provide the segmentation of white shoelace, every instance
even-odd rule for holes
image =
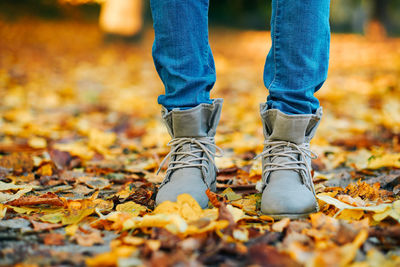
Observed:
[[[264,144],[266,148],[263,152],[256,156],[254,159],[261,157],[264,161],[263,166],[262,165],[263,171],[262,175],[263,179],[262,182],[264,187],[268,184],[265,180],[269,172],[283,170],[291,170],[295,171],[299,173],[303,183],[315,194],[315,190],[313,184],[311,174],[311,166],[309,166],[307,158],[316,159],[317,155],[307,147],[293,143],[285,141],[265,141]],[[290,161],[279,163],[274,163],[274,160],[278,157],[288,157]],[[300,160],[295,156],[300,154]],[[291,148],[285,151],[285,147]],[[269,157],[269,161],[267,160]],[[279,152],[275,151],[278,150]]]
[[[203,162],[208,160],[212,166],[218,171],[218,169],[215,163],[214,157],[222,157],[223,151],[219,147],[215,145],[213,137],[209,137],[193,138],[184,137],[182,138],[175,138],[170,141],[167,145],[171,147],[171,150],[166,156],[161,163],[157,173],[158,174],[169,158],[175,160],[170,160],[167,170],[167,177],[169,177],[168,173],[174,170],[184,168],[197,167],[201,168],[201,170],[205,178],[204,168],[209,174],[208,165]],[[186,144],[190,144],[191,148],[190,152],[180,151]],[[216,152],[213,152],[209,147],[215,148]],[[203,152],[205,156],[200,156]],[[169,180],[165,180],[163,183],[167,182]],[[216,154],[218,150],[219,154]]]

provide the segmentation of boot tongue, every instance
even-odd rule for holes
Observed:
[[[193,151],[198,149],[196,145],[188,143],[186,143],[177,151],[180,152],[189,152],[189,153]],[[186,162],[189,160],[192,160],[196,158],[197,157],[191,156],[186,155],[186,156],[183,157]],[[197,164],[202,162],[199,160],[195,161],[192,161],[193,164]],[[200,152],[196,152],[198,153],[193,153],[194,155],[201,156],[202,153]],[[180,155],[177,157],[181,157]]]
[[[301,178],[301,177],[298,173],[293,171],[294,170],[277,170],[279,171],[274,171],[270,173],[268,180],[270,182],[286,180],[289,182],[293,181],[293,179],[298,179],[299,182]],[[273,163],[280,164],[284,164],[289,162],[293,162],[293,159],[290,158],[289,155],[295,157],[298,161],[300,156],[296,153],[290,153],[290,151],[294,151],[289,147],[281,147],[273,150],[271,153],[280,153],[287,152],[287,156],[281,156],[271,157],[270,159]],[[300,165],[298,164],[289,164],[286,166],[291,167],[296,167]]]
[[[271,151],[271,153],[284,153],[288,155],[288,156],[275,156],[273,162],[275,163],[282,164],[293,161],[289,156],[292,156],[296,158],[297,161],[299,157],[300,156],[296,153],[292,152],[291,153],[289,152],[294,150],[289,147],[281,147]],[[292,164],[290,165],[293,167],[296,165]]]

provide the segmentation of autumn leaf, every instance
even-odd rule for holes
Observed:
[[[39,137],[33,137],[28,140],[29,147],[30,145],[33,148],[39,149],[43,149],[47,147],[47,143],[46,139]]]
[[[100,254],[93,258],[88,258],[85,263],[89,266],[93,267],[98,266],[116,266],[118,259],[124,258],[128,258],[135,250],[136,252],[136,248],[131,246],[123,246],[116,248],[110,252],[108,252]]]
[[[400,211],[398,207],[399,206],[398,201],[391,204],[383,204],[359,207],[349,205],[327,195],[318,194],[317,198],[328,204],[332,205],[339,209],[337,213],[338,214],[345,210],[353,210],[366,211],[373,212],[375,215],[372,217],[378,221],[379,221],[389,216],[396,220],[400,220]]]
[[[104,154],[108,154],[107,150],[109,146],[110,146],[116,141],[116,137],[115,133],[106,132],[100,131],[96,129],[91,129],[89,133],[89,141],[88,146],[99,153]]]
[[[45,223],[32,220],[30,220],[33,226],[34,231],[40,231],[53,229],[62,227],[62,225],[61,224],[49,223]]]
[[[58,169],[62,170],[63,169],[67,169],[71,167],[71,164],[73,160],[73,158],[69,152],[65,151],[60,151],[56,149],[51,149],[49,152],[51,159],[54,163]]]
[[[66,225],[71,224],[77,224],[87,217],[95,212],[95,208],[96,206],[93,202],[92,200],[88,199],[89,200],[77,201],[71,201],[67,203],[67,208],[63,214],[61,218],[61,220],[62,224]]]
[[[393,154],[387,154],[375,156],[372,156],[368,161],[368,168],[373,169],[378,169],[384,167],[393,167],[400,168],[400,153],[397,153]]]
[[[87,147],[85,143],[81,142],[74,142],[72,143],[58,143],[54,145],[54,148],[60,151],[67,152],[74,156],[77,156],[81,158],[81,159],[88,160],[92,159],[95,153],[90,149]]]
[[[21,197],[26,193],[30,192],[32,189],[32,187],[28,187],[20,190],[16,193],[15,194],[11,193],[6,193],[0,192],[0,203],[4,203],[8,202],[13,201],[20,198]]]
[[[5,205],[1,204],[0,205],[0,220],[4,218],[5,216],[7,211],[7,207]]]
[[[71,240],[76,241],[79,245],[83,246],[88,247],[92,246],[96,244],[103,244],[104,242],[103,238],[101,237],[101,233],[99,230],[93,229],[88,230],[80,228],[77,229],[80,231],[75,232],[72,236]]]
[[[91,188],[100,190],[111,186],[108,180],[103,178],[98,177],[94,177],[82,176],[84,177],[79,177],[77,180],[78,182],[86,184],[87,186]]]
[[[117,210],[115,211],[125,212],[130,214],[134,216],[137,216],[143,212],[146,211],[146,207],[143,206],[136,203],[132,201],[128,202],[126,202],[122,204],[117,205],[115,209]]]
[[[51,206],[64,206],[64,202],[55,194],[50,192],[47,193],[39,196],[23,196],[15,200],[7,202],[6,204],[12,206],[25,206],[38,205],[43,204]]]
[[[0,158],[0,166],[5,168],[9,168],[16,172],[21,173],[21,172],[30,171],[33,169],[34,163],[31,156],[29,154],[23,153],[15,153],[10,155],[4,156]]]
[[[63,234],[57,233],[47,233],[49,234],[45,234],[43,241],[45,245],[51,245],[60,246],[64,245],[65,240],[65,236]]]

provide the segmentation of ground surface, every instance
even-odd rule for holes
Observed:
[[[283,220],[276,222],[258,211],[260,195],[253,189],[261,174],[260,163],[251,160],[262,148],[262,134],[257,105],[267,97],[262,81],[263,64],[270,42],[267,32],[252,32],[212,29],[210,38],[215,58],[218,78],[212,97],[223,97],[225,101],[217,139],[218,145],[225,150],[225,157],[217,161],[220,171],[218,178],[219,196],[211,195],[210,209],[203,211],[187,196],[154,211],[154,195],[162,176],[154,173],[168,151],[165,146],[170,138],[161,123],[156,98],[162,91],[162,85],[155,72],[151,57],[152,30],[147,30],[141,43],[103,42],[103,37],[94,24],[23,20],[13,23],[0,22],[0,202],[0,265],[27,264],[44,266],[59,265],[119,266],[193,264],[234,266],[248,264],[272,266],[400,266],[400,145],[400,39],[370,39],[354,35],[332,35],[330,77],[318,94],[324,109],[324,117],[311,148],[321,156],[313,161],[314,177],[321,211],[305,220]]]

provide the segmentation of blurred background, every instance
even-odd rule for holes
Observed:
[[[163,148],[170,139],[159,119],[160,108],[156,101],[158,96],[164,92],[164,87],[155,70],[151,54],[154,35],[148,0],[0,0],[0,151],[14,151],[17,145],[25,149],[31,138],[41,138],[41,144],[60,142],[67,143],[70,153],[84,156],[89,153],[86,142],[91,129],[125,133],[118,141],[136,151],[154,147]],[[331,16],[332,36],[329,72],[327,81],[317,95],[325,111],[324,119],[319,129],[319,138],[313,138],[321,147],[333,144],[350,149],[371,143],[395,147],[400,147],[393,137],[400,135],[400,0],[331,0]],[[262,129],[258,115],[258,104],[266,99],[268,93],[262,79],[265,60],[271,44],[269,31],[271,7],[271,0],[210,0],[210,41],[216,65],[217,81],[212,91],[212,98],[223,96],[225,103],[219,128],[221,134],[217,143],[226,149],[233,149],[236,154],[262,150]],[[354,158],[370,158],[370,152]],[[131,141],[135,136],[142,139]],[[120,150],[114,154],[121,157]]]
[[[160,120],[160,107],[157,103],[157,96],[164,93],[164,87],[155,70],[152,55],[154,34],[148,0],[0,0],[0,154],[21,151],[42,150],[52,146],[85,160],[111,160],[112,166],[119,166],[120,162],[135,161],[132,168],[152,170],[157,166],[170,138]],[[400,140],[400,0],[331,0],[331,17],[332,35],[328,79],[316,95],[324,109],[324,118],[313,141],[314,150],[320,155],[319,169],[332,170],[341,165],[362,170],[366,168],[369,160],[377,155],[389,155],[383,162],[399,164]],[[217,80],[211,94],[212,98],[223,97],[225,102],[218,131],[217,144],[227,152],[227,157],[216,163],[224,169],[239,162],[247,167],[247,160],[263,150],[261,122],[258,115],[259,103],[264,102],[268,94],[263,82],[264,62],[271,45],[269,30],[271,7],[271,0],[210,0],[210,42],[215,60]],[[118,144],[107,151],[108,142],[99,148],[97,139],[99,134]],[[158,181],[159,177],[150,172],[146,176]],[[399,153],[391,156],[388,151]]]
[[[151,24],[151,16],[149,8],[149,0],[24,0],[1,0],[0,5],[0,16],[7,20],[15,20],[21,17],[36,16],[52,20],[69,19],[96,20],[100,17],[107,21],[99,23],[107,31],[118,31],[129,36],[129,29],[118,29],[119,20],[123,18],[127,28],[131,27],[131,33],[137,31],[142,25]],[[372,31],[378,28],[391,36],[400,36],[400,0],[331,0],[331,24],[333,32],[368,33],[372,26]],[[210,25],[247,29],[264,30],[269,29],[269,25],[271,6],[271,0],[219,0],[210,2]],[[136,14],[136,21],[127,22],[130,14]],[[121,10],[125,14],[121,17]]]

